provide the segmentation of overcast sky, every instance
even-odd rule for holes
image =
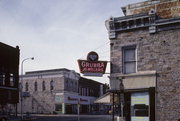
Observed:
[[[24,63],[24,72],[29,71],[33,71],[50,69],[65,68],[79,72],[79,68],[77,62],[78,59],[86,59],[88,52],[92,51],[96,51],[99,55],[99,60],[110,60],[109,41],[107,31],[105,27],[105,20],[109,18],[110,16],[117,17],[123,16],[121,8],[126,5],[145,0],[0,0],[0,41],[14,47],[18,45],[20,48],[20,64],[23,59],[30,57],[34,57],[35,58],[34,62],[29,60]],[[97,81],[104,82],[108,83],[108,75],[105,75],[96,79]],[[109,72],[109,68],[108,68],[106,72]]]

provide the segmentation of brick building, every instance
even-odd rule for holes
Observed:
[[[149,0],[144,2],[133,4],[128,5],[121,8],[125,16],[119,17],[112,17],[105,22],[108,30],[110,42],[111,56],[111,67],[110,84],[111,90],[119,90],[119,86],[120,82],[119,80],[123,80],[125,97],[124,112],[124,116],[126,117],[126,121],[135,121],[139,120],[144,121],[177,121],[180,117],[180,48],[180,0]]]
[[[96,104],[94,104],[94,100],[102,94],[105,93],[105,85],[101,83],[85,78],[79,76],[81,75],[77,73],[74,71],[63,68],[61,69],[44,70],[38,71],[26,72],[26,74],[25,75],[21,75],[20,78],[23,79],[22,86],[23,84],[23,98],[22,102],[23,108],[23,113],[52,113],[73,114],[77,114],[77,105],[80,104],[80,113],[88,113],[98,108]],[[20,104],[19,106],[19,112],[20,110]]]
[[[0,42],[0,121],[3,116],[4,115],[8,114],[13,113],[17,115],[17,104],[19,101],[19,89],[18,85],[19,81],[19,55],[20,51],[18,46],[15,48],[13,47]]]

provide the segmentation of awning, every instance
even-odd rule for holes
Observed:
[[[105,94],[94,101],[94,103],[98,103],[107,104],[111,104],[112,103],[111,100],[111,93],[109,92]]]
[[[108,90],[108,92],[102,96],[98,98],[94,101],[94,103],[105,104],[112,104],[113,102],[113,92],[114,94],[114,103],[119,103],[119,99],[118,94],[122,93],[119,91],[121,90],[117,90],[112,89]],[[140,89],[128,89],[124,90],[124,93],[129,92],[134,92],[137,91],[135,92],[142,90],[140,91],[144,90],[142,91],[147,91],[150,89],[148,88],[142,88]]]

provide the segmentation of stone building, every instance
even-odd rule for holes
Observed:
[[[112,17],[105,22],[108,32],[110,41],[111,57],[111,65],[110,86],[111,90],[119,90],[120,79],[122,80],[125,88],[124,93],[125,95],[124,100],[125,100],[124,107],[124,115],[127,121],[135,121],[139,120],[144,121],[177,121],[180,117],[180,48],[180,0],[149,0],[147,1],[128,5],[121,8],[125,16],[119,17]]]
[[[85,78],[80,77],[80,74],[76,73],[75,71],[62,68],[62,69],[43,70],[39,71],[26,72],[26,74],[19,77],[22,79],[23,91],[22,101],[23,111],[21,112],[25,113],[29,112],[30,113],[52,113],[73,114],[77,113],[77,109],[78,103],[80,106],[80,113],[88,113],[97,107],[94,103],[95,99],[100,96],[100,94],[105,92],[104,88],[106,87],[104,84]],[[19,104],[19,111],[21,109]],[[84,83],[88,83],[89,84],[84,84]],[[96,89],[96,93],[94,92]]]

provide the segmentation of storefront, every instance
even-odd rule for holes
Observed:
[[[80,106],[80,113],[82,114],[86,114],[90,112],[91,112],[92,109],[94,104],[93,103],[96,98],[92,97],[83,96],[68,94],[63,95],[63,93],[58,93],[60,94],[56,94],[55,99],[56,104],[55,105],[55,111],[56,113],[69,114],[77,114],[78,108],[78,103]]]
[[[137,93],[132,93],[131,96],[131,121],[137,121],[141,120],[144,121],[148,121],[149,119],[149,107],[150,109],[149,103],[150,105],[149,100],[149,93],[147,92],[135,92]]]
[[[130,90],[126,92],[125,93],[125,97],[124,112],[124,116],[125,116],[127,121],[154,121],[155,119],[155,89],[154,87],[150,87],[152,88],[137,90]]]
[[[115,120],[115,116],[119,116],[124,115],[123,116],[126,120],[127,121],[154,121],[155,119],[155,88],[153,87],[149,88],[139,89],[128,89],[124,90],[123,108],[122,108],[123,110],[121,110],[121,100],[122,100],[120,94],[121,94],[119,90],[109,90],[108,93],[101,97],[96,100],[95,103],[98,103],[111,104],[111,108],[110,113],[112,113],[112,121]],[[122,111],[124,112],[122,113],[121,111]]]
[[[103,96],[99,98],[94,102],[99,103],[109,103],[113,106],[111,106],[112,120],[113,121],[115,120],[115,116],[124,117],[125,120],[126,118],[126,121],[155,121],[155,100],[156,92],[155,94],[156,84],[156,72],[154,71],[150,71],[146,72],[141,72],[134,74],[129,74],[121,76],[112,77],[111,75],[110,80],[111,89]],[[121,88],[121,84],[123,84],[123,89]]]

